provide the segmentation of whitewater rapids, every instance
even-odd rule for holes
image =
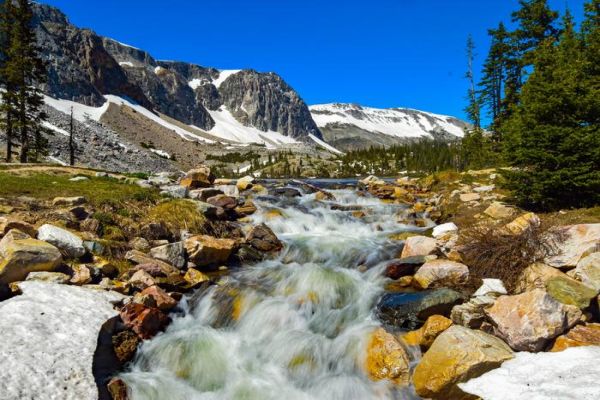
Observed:
[[[373,316],[374,307],[388,281],[382,274],[385,262],[397,256],[400,249],[399,242],[390,240],[389,235],[412,229],[396,222],[395,214],[401,206],[383,203],[377,199],[359,194],[353,189],[331,191],[342,206],[360,206],[367,216],[355,219],[350,211],[334,210],[329,202],[316,202],[312,193],[293,199],[257,198],[258,210],[252,223],[266,222],[285,244],[285,248],[276,259],[242,267],[227,277],[225,283],[187,297],[182,301],[185,313],[175,319],[166,332],[143,344],[130,368],[120,376],[128,384],[131,400],[348,400],[417,398],[410,389],[399,389],[387,381],[374,382],[367,377],[364,367],[369,333],[381,325]],[[268,210],[279,210],[283,216],[269,219]]]

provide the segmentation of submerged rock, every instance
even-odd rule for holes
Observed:
[[[246,239],[247,243],[254,248],[262,252],[269,252],[278,251],[282,249],[283,245],[281,242],[273,232],[265,223],[258,225],[253,227],[249,233]]]
[[[386,379],[397,385],[404,386],[408,385],[410,378],[409,358],[406,351],[398,340],[391,334],[387,332],[382,328],[378,328],[370,334],[367,349],[367,353],[365,363],[365,368],[370,379],[377,381]]]
[[[443,288],[444,289],[429,290],[411,293],[389,293],[384,295],[380,300],[376,308],[376,316],[383,322],[387,324],[398,328],[415,329],[424,323],[428,317],[436,314],[448,316],[453,306],[463,301],[463,296],[459,293],[451,289]]]
[[[519,295],[499,297],[493,306],[486,310],[486,314],[494,326],[496,334],[507,342],[513,349],[521,351],[542,351],[550,341],[577,323],[582,317],[581,311],[575,306],[562,304],[543,290],[537,289]]]
[[[480,331],[470,329],[456,325],[450,327],[437,337],[430,348],[425,354],[415,369],[413,376],[413,381],[417,394],[425,398],[438,399],[449,399],[456,400],[473,398],[458,387],[459,383],[468,381],[498,367],[504,362],[513,358],[513,353],[509,346],[500,339]]]

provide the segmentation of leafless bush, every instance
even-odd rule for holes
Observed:
[[[464,230],[459,241],[461,255],[470,272],[469,288],[475,289],[480,285],[483,278],[494,278],[502,280],[509,292],[513,292],[516,284],[523,270],[533,263],[542,261],[547,257],[559,254],[559,245],[564,239],[564,233],[557,229],[551,229],[553,225],[550,221],[544,221],[532,224],[518,233],[513,233],[499,225],[480,224]]]

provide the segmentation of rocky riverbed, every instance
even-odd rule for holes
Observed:
[[[183,175],[164,173],[137,179],[91,171],[61,170],[47,192],[66,196],[5,196],[0,203],[0,295],[1,359],[11,361],[0,373],[0,398],[131,399],[410,399],[599,398],[600,386],[594,381],[599,371],[593,360],[600,347],[598,296],[600,289],[600,221],[547,226],[546,217],[524,212],[502,202],[506,193],[498,188],[496,171],[480,171],[460,176],[386,180],[370,177],[360,181],[286,181],[258,182],[251,176],[234,181],[217,178],[203,165]],[[89,195],[95,187],[108,197],[102,201]],[[24,183],[30,176],[20,171]]]

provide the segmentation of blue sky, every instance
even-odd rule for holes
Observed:
[[[467,83],[463,78],[466,66],[465,43],[469,33],[473,34],[478,50],[478,63],[483,62],[489,42],[485,31],[502,21],[509,23],[511,11],[517,8],[518,0],[250,0],[211,1],[201,0],[42,0],[63,10],[75,25],[91,28],[98,33],[148,51],[157,59],[181,60],[222,69],[252,68],[264,72],[275,71],[298,91],[307,103],[352,102],[375,107],[408,107],[462,117]],[[563,11],[567,3],[577,20],[581,20],[584,0],[549,0],[553,8]]]

